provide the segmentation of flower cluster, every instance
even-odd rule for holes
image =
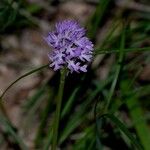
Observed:
[[[45,39],[49,46],[53,48],[53,49],[49,54],[48,56],[51,62],[50,67],[53,67],[55,71],[56,70],[61,69],[62,67],[66,67],[70,70],[71,74],[73,71],[80,73],[78,72],[86,72],[87,70],[87,66],[89,61],[90,62],[92,58],[93,49],[93,45],[91,41],[85,36],[85,29],[80,26],[76,21],[70,20],[64,20],[66,21],[59,22],[55,25],[55,29],[54,31],[49,33],[47,37],[45,37]]]

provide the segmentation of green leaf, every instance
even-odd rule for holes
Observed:
[[[67,101],[67,102],[64,107],[61,114],[61,118],[62,118],[67,114],[70,112],[71,108],[72,105],[76,97],[76,95],[79,90],[79,88],[76,88],[73,92],[70,97]]]
[[[150,133],[150,128],[148,126],[143,114],[142,109],[139,103],[138,98],[141,96],[143,96],[143,93],[141,89],[137,94],[135,93],[131,90],[134,82],[137,77],[141,71],[140,68],[137,73],[135,75],[132,80],[128,80],[124,81],[123,82],[121,85],[122,92],[126,97],[125,101],[127,106],[129,110],[129,113],[131,117],[133,124],[133,125],[135,128],[138,136],[145,150],[149,150]],[[147,86],[146,86],[142,88],[144,88],[144,95],[145,93],[149,94],[149,88],[147,91]],[[131,91],[132,91],[132,93],[128,92]]]
[[[47,65],[42,65],[44,66],[39,67],[28,72],[18,78],[9,85],[4,91],[1,95],[0,98],[1,101],[3,97],[8,90],[16,83],[20,80],[36,72],[40,71],[45,68],[48,67],[48,63]]]
[[[28,99],[27,100],[23,107],[24,108],[26,112],[30,110],[31,108],[32,110],[32,108],[36,103],[39,99],[41,99],[42,96],[46,93],[46,89],[47,89],[46,85],[41,86],[43,87],[38,88],[34,95],[32,96]]]
[[[124,53],[125,41],[125,28],[124,26],[122,33],[120,45],[120,50],[119,54],[118,63],[116,67],[116,70],[113,82],[112,83],[109,93],[106,104],[104,111],[107,112],[109,106],[111,102],[112,97],[114,93],[115,89],[119,76],[122,66],[122,62],[124,57]]]
[[[36,148],[42,145],[42,144],[44,137],[44,130],[46,126],[46,125],[49,115],[50,112],[52,107],[52,100],[54,96],[53,92],[54,93],[52,89],[51,90],[49,86],[48,95],[49,95],[48,97],[47,104],[42,112],[39,126],[36,134],[35,141],[35,146]]]
[[[137,133],[142,145],[143,145],[144,149],[145,150],[149,150],[150,148],[149,144],[150,142],[150,128],[148,128],[146,121],[143,117],[143,114],[137,98],[135,97],[137,96],[131,96],[133,97],[129,97],[126,102],[127,105],[129,109],[129,112],[131,116],[133,123],[134,126],[137,132]]]
[[[74,146],[73,144],[73,148],[71,149],[76,150],[83,150],[85,149],[90,150],[95,149],[96,146],[95,141],[96,143],[95,132],[95,126],[94,124],[90,126],[89,126],[86,128],[80,133],[78,134],[81,134],[81,137],[76,140]],[[87,148],[87,144],[88,142],[88,146]]]
[[[124,124],[116,117],[112,114],[106,114],[102,115],[99,119],[100,119],[105,117],[110,119],[123,133],[128,137],[135,147],[139,150],[144,150],[142,147],[135,138],[129,131],[125,125],[126,124]]]
[[[34,13],[38,13],[42,8],[41,6],[35,3],[28,5],[26,9],[29,13],[34,14]]]
[[[74,130],[75,129],[85,120],[85,115],[84,114],[86,107],[82,107],[80,111],[76,112],[75,114],[71,116],[71,118],[63,131],[61,137],[59,141],[60,144],[65,141],[65,140]]]
[[[139,52],[150,51],[150,47],[146,47],[140,48],[136,47],[138,48],[127,48],[123,49],[124,54],[126,51],[126,53],[131,52]],[[101,49],[101,50],[98,49],[96,50],[94,55],[107,54],[115,53],[119,53],[121,51],[119,49],[109,50],[105,49],[107,50],[104,49]]]
[[[9,135],[13,137],[16,142],[18,143],[19,147],[23,150],[28,150],[27,146],[25,144],[20,136],[16,133],[12,127],[12,126],[8,120],[1,114],[0,115],[0,124],[4,126],[4,128]]]
[[[104,15],[110,2],[112,1],[110,0],[99,0],[99,3],[94,13],[89,22],[87,26],[88,30],[88,33],[89,37],[93,39],[96,35],[96,33],[98,29],[100,22],[101,22]]]

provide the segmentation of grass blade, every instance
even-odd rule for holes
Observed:
[[[51,110],[52,104],[52,100],[54,96],[53,91],[53,90],[49,88],[49,94],[46,107],[45,108],[42,112],[41,119],[38,129],[36,134],[35,141],[35,147],[37,147],[41,146],[41,145],[43,141],[44,132],[44,128],[46,127],[47,120],[49,116],[49,114]]]
[[[127,53],[128,52],[139,52],[150,51],[150,47],[146,47],[140,48],[136,47],[138,48],[127,48],[122,51]],[[94,55],[107,54],[115,53],[119,53],[121,51],[117,49],[111,50],[109,50],[105,49],[107,50],[104,49],[99,51],[98,49],[96,50]]]
[[[31,98],[27,99],[27,101],[24,105],[23,107],[25,112],[26,112],[33,108],[36,103],[40,98],[41,100],[41,98],[46,92],[46,87],[47,89],[46,85],[47,86],[45,83],[42,87],[38,88],[36,92]]]
[[[80,88],[76,88],[73,92],[68,100],[66,105],[65,106],[62,111],[61,118],[63,118],[66,114],[70,112],[71,107],[75,99],[75,97],[79,89]]]
[[[0,98],[1,101],[3,97],[8,90],[16,83],[20,80],[30,75],[43,69],[47,67],[48,67],[48,63],[47,65],[42,65],[44,66],[39,67],[28,72],[18,78],[9,85],[4,91],[1,95]]]
[[[149,145],[150,139],[150,130],[147,125],[145,119],[143,119],[143,115],[140,105],[138,103],[138,99],[134,96],[133,96],[129,98],[128,99],[126,102],[126,103],[128,107],[130,112],[129,112],[132,118],[133,124],[134,125],[137,132],[137,133],[142,145],[143,145],[144,149],[144,150],[148,150],[150,149]]]
[[[113,123],[115,123],[116,126],[127,136],[138,150],[144,150],[138,142],[134,137],[129,131],[125,125],[116,117],[112,114],[103,114],[105,115],[101,116],[101,118],[105,117],[110,119]]]
[[[122,65],[121,65],[123,60],[124,54],[123,50],[124,52],[125,43],[125,29],[124,27],[122,34],[120,46],[120,51],[118,61],[118,66],[117,66],[113,82],[112,83],[109,94],[107,100],[106,105],[104,111],[107,112],[109,106],[114,92],[118,79],[120,71],[121,71]]]
[[[100,23],[104,15],[106,10],[107,10],[108,4],[109,4],[111,0],[99,0],[99,5],[97,7],[95,12],[90,20],[90,21],[87,27],[89,32],[88,33],[89,36],[92,40],[96,35],[96,33],[98,29]]]
[[[14,139],[18,144],[21,149],[24,150],[28,150],[27,146],[25,144],[20,136],[18,135],[17,134],[12,127],[12,126],[6,118],[0,114],[0,122],[5,128],[6,132],[8,132]]]

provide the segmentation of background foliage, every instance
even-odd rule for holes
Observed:
[[[59,141],[59,148],[66,150],[96,150],[108,149],[117,150],[137,149],[149,150],[150,132],[149,124],[150,104],[149,99],[150,87],[149,83],[150,79],[150,42],[149,38],[150,28],[150,4],[148,0],[127,1],[125,0],[107,0],[85,1],[33,1],[1,0],[0,3],[0,43],[0,81],[1,85],[0,118],[0,145],[1,149],[40,149],[45,150],[50,149],[52,134],[52,125],[56,102],[56,97],[58,89],[60,74],[49,69],[46,50],[50,50],[46,45],[42,39],[43,35],[48,32],[56,21],[62,19],[71,18],[79,20],[87,29],[87,33],[89,37],[95,44],[94,59],[86,74],[69,74],[66,80],[61,117]],[[31,43],[25,43],[30,40],[30,35],[32,39]],[[4,87],[2,82],[6,82],[9,81]],[[18,46],[14,45],[18,38]],[[20,83],[19,88],[15,87]],[[18,74],[23,74],[20,78]],[[70,14],[65,11],[71,11]],[[11,70],[14,69],[15,73]],[[32,31],[38,32],[38,34]]]

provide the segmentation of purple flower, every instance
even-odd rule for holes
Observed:
[[[59,22],[55,25],[55,29],[53,32],[49,32],[48,36],[46,37],[45,38],[45,39],[49,46],[53,48],[53,49],[49,54],[48,56],[50,61],[51,61],[50,67],[53,67],[55,71],[56,70],[66,67],[70,70],[71,73],[75,71],[76,72],[87,72],[88,61],[89,62],[91,62],[92,58],[93,49],[93,45],[91,41],[85,36],[85,29],[80,26],[76,21],[70,20],[64,20],[66,21]]]

